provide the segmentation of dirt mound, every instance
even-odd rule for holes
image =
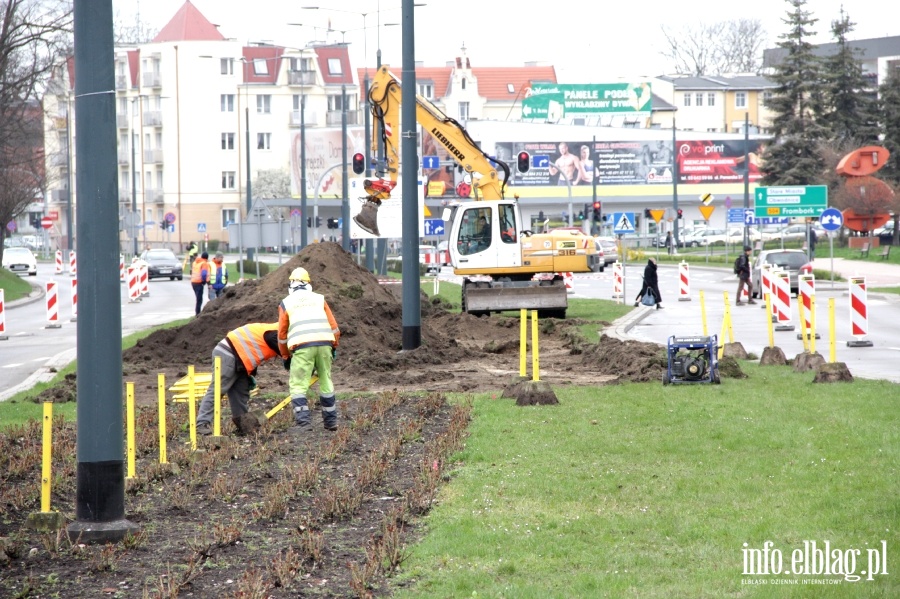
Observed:
[[[667,361],[664,348],[654,343],[630,340],[622,341],[603,334],[598,344],[584,348],[583,359],[584,363],[589,365],[599,374],[610,375],[634,382],[659,381],[667,368]]]

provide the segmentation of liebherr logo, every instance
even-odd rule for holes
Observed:
[[[450,153],[460,161],[465,161],[465,155],[453,145],[453,143],[442,134],[437,128],[433,128],[431,132],[433,136],[437,138],[447,149]]]

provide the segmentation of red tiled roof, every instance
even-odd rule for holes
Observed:
[[[185,41],[218,41],[226,39],[211,22],[207,20],[191,2],[187,0],[174,16],[162,29],[152,41],[155,43],[162,42]]]
[[[316,50],[319,69],[325,85],[345,84],[352,85],[353,81],[349,58],[348,47],[342,43],[337,45],[330,45],[316,46]],[[341,69],[340,74],[332,74],[329,68],[329,59],[340,59]]]
[[[245,83],[266,83],[273,84],[277,81],[277,76],[280,70],[281,58],[284,52],[284,48],[275,46],[253,46],[249,47],[244,47],[242,53],[245,60],[243,72],[243,79]],[[254,60],[264,60],[267,71],[265,75],[255,75]]]

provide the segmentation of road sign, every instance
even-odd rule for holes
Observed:
[[[301,210],[295,208],[291,210],[290,215],[292,217],[300,217],[301,215]]]
[[[712,214],[716,206],[707,205],[705,204],[698,207],[705,220],[709,221]]]
[[[829,208],[822,212],[819,218],[822,228],[828,231],[837,231],[843,224],[843,216],[841,212],[835,208]]]
[[[15,221],[13,220],[14,221],[9,221],[6,226],[7,230],[11,231],[9,232],[13,232],[16,230],[17,226]]]
[[[634,213],[630,212],[620,212],[618,213],[613,213],[613,218],[612,220],[615,234],[624,234],[635,233],[634,220],[635,220]]]
[[[827,208],[827,185],[811,186],[757,187],[755,194],[755,217],[817,217]]]
[[[445,230],[445,225],[443,219],[424,219],[424,233],[426,236],[431,235],[443,235]]]
[[[548,168],[550,165],[550,159],[549,155],[532,155],[532,166],[536,168]]]
[[[440,168],[440,161],[439,156],[424,156],[422,160],[422,167],[426,169],[436,169]]]
[[[652,217],[656,223],[659,223],[665,214],[665,210],[661,209],[649,209]]]
[[[705,206],[709,206],[712,202],[714,200],[714,196],[710,193],[705,193],[700,195],[700,199],[702,204]]]
[[[48,216],[44,216],[41,220],[41,227],[45,229],[50,229],[53,225],[53,220]]]
[[[50,210],[48,213],[49,217],[54,221],[59,219],[59,212],[56,210]]]
[[[754,209],[732,209],[729,212],[729,224],[734,223],[741,223],[748,226],[787,224],[791,221],[789,217],[771,217],[757,218],[754,214]],[[739,213],[736,220],[732,220],[732,210],[736,213]]]
[[[176,218],[175,214],[171,212],[167,212],[165,215],[165,221],[170,224],[175,222]]]
[[[200,233],[206,233],[207,231],[206,223],[198,223],[197,226],[197,232]]]
[[[175,231],[175,229],[174,224],[169,224],[167,230],[168,233],[174,233]]]

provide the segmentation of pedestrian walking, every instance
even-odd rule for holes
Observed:
[[[649,258],[643,274],[643,284],[640,291],[635,300],[634,306],[636,307],[640,305],[644,296],[649,292],[652,296],[655,303],[656,309],[662,309],[661,302],[661,294],[658,287],[657,265],[654,258]]]
[[[736,258],[734,265],[734,271],[739,280],[735,305],[738,306],[743,305],[741,298],[741,294],[745,286],[746,286],[749,299],[748,304],[757,304],[753,299],[753,287],[751,279],[750,257],[753,249],[749,246],[744,246],[744,253]]]
[[[673,254],[674,248],[674,242],[672,232],[668,231],[666,235],[665,242],[665,246],[669,255]]]

